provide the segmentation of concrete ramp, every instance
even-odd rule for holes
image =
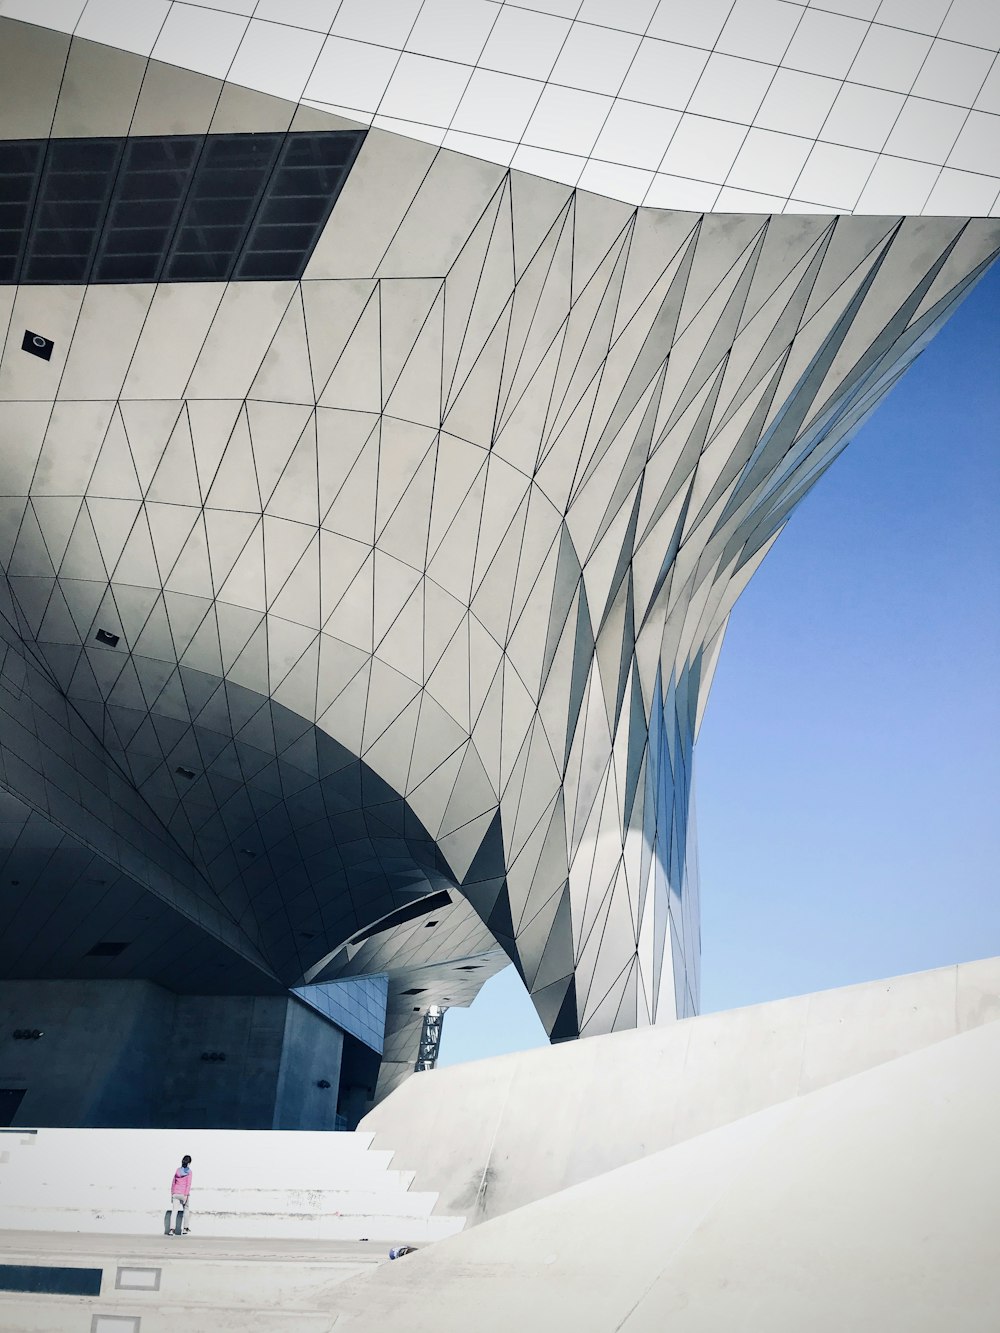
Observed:
[[[380,1135],[222,1131],[16,1130],[0,1133],[0,1263],[99,1269],[96,1295],[0,1294],[0,1327],[13,1333],[56,1333],[75,1328],[103,1333],[329,1333],[510,1333],[663,1333],[942,1333],[996,1333],[1000,1326],[1000,1152],[1000,960],[990,960],[419,1076],[370,1116]],[[185,1151],[194,1157],[195,1193],[192,1236],[175,1240],[159,1235],[172,1167]],[[462,1216],[437,1215],[430,1179],[452,1204],[476,1180],[472,1195],[499,1214],[464,1232]],[[117,1283],[120,1267],[160,1271],[160,1288],[122,1290]],[[393,1240],[419,1247],[396,1264],[384,1263]]]
[[[661,1027],[625,1032],[424,1073],[408,1081],[366,1117],[361,1128],[375,1132],[375,1146],[394,1149],[393,1167],[415,1170],[417,1189],[438,1191],[440,1210],[468,1215],[470,1226],[768,1108],[785,1103],[896,1058],[934,1045],[1000,1016],[1000,959],[989,959],[686,1020]]]
[[[338,1289],[336,1306],[349,1333],[464,1333],[473,1323],[478,1333],[571,1329],[576,1333],[722,1333],[723,1329],[752,1333],[942,1333],[995,1333],[1000,1326],[1000,1152],[1000,1023],[995,1021],[804,1095],[793,1098],[505,1215]],[[558,1129],[548,1113],[539,1111],[539,1135]]]

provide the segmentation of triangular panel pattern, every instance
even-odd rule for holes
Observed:
[[[704,217],[639,210],[442,152],[414,199],[365,192],[362,164],[332,216],[354,218],[356,246],[325,245],[301,282],[241,284],[240,393],[213,378],[220,351],[197,321],[174,328],[167,356],[161,315],[131,332],[119,396],[57,403],[57,376],[44,419],[16,376],[0,380],[0,406],[31,459],[7,471],[1,518],[4,781],[22,798],[279,987],[311,986],[379,956],[356,937],[433,894],[449,893],[457,925],[407,958],[446,962],[501,946],[515,963],[554,1039],[692,1014],[698,1006],[698,890],[690,787],[694,741],[732,604],[791,511],[934,332],[997,249],[996,226],[954,219],[880,220],[786,216]]]

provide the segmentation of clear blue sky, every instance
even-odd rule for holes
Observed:
[[[1000,953],[1000,263],[983,280],[819,485],[801,504],[734,610],[695,757],[702,900],[702,1010],[706,1012]],[[441,1064],[545,1044],[541,1027],[512,968],[488,984],[470,1011],[450,1010],[444,1024]]]

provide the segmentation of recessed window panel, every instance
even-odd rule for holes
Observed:
[[[19,272],[43,158],[44,144],[38,141],[0,142],[0,283],[15,282]]]
[[[295,279],[301,276],[361,145],[364,133],[335,131],[315,134],[257,134],[0,142],[0,284],[54,284]]]
[[[267,190],[254,219],[243,254],[233,275],[238,278],[297,277],[302,269],[296,269],[295,258],[307,246],[310,254],[327,220],[357,149],[348,142],[353,136],[360,145],[360,137],[341,134],[286,135]]]

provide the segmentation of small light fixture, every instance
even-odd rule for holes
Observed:
[[[117,647],[121,636],[98,627],[95,636],[96,641],[104,645],[111,647]]]
[[[25,330],[22,342],[22,350],[27,352],[46,361],[50,361],[54,346],[54,342],[29,330]]]

